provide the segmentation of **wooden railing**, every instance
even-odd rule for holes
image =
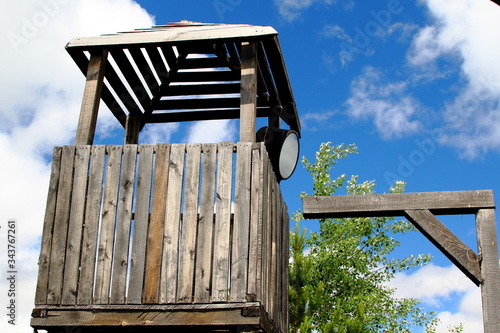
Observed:
[[[73,146],[55,147],[41,247],[38,279],[32,323],[32,327],[99,325],[92,319],[80,322],[85,316],[74,315],[74,311],[93,310],[92,316],[98,316],[95,312],[121,310],[117,317],[124,316],[123,310],[144,312],[150,309],[175,311],[185,309],[228,309],[249,306],[258,307],[272,326],[283,332],[288,330],[288,213],[263,144],[247,143],[223,143],[219,144],[167,144],[111,146]],[[107,320],[108,324],[146,325],[131,315],[125,319]],[[172,324],[167,317],[148,324],[168,326]],[[204,325],[212,325],[208,319]]]

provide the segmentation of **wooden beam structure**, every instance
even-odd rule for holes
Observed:
[[[88,54],[109,52],[109,58],[102,63],[105,82],[99,95],[123,127],[127,128],[126,117],[131,115],[140,117],[140,130],[148,123],[159,123],[240,118],[245,139],[241,142],[254,142],[255,130],[250,134],[250,130],[255,127],[256,117],[277,118],[299,134],[301,128],[296,106],[277,33],[273,28],[249,25],[211,24],[184,21],[150,28],[93,37],[74,38],[67,44],[66,49],[87,78],[90,60]]]
[[[391,216],[404,216],[435,245],[467,276],[477,285],[481,287],[482,297],[484,329],[484,333],[491,333],[498,332],[500,328],[500,270],[495,215],[495,204],[492,190],[476,191],[436,192],[385,194],[303,197],[303,212],[304,218],[337,218]],[[475,214],[478,245],[478,255],[471,249],[450,230],[434,216],[451,214]]]
[[[257,107],[257,51],[255,43],[243,42],[241,46],[242,51],[241,60],[241,82],[240,105],[240,142],[256,142],[256,129]]]
[[[105,66],[108,52],[104,50],[103,51],[92,53],[89,62],[86,75],[86,81],[77,130],[75,144],[78,145],[91,145],[93,142],[95,132],[97,117],[103,82]]]
[[[303,197],[304,214],[304,218],[370,217],[383,216],[405,216],[405,210],[422,209],[429,209],[434,215],[475,214],[479,208],[495,208],[493,192],[488,190],[479,190],[477,191],[429,192],[390,194],[377,194],[357,196],[353,195],[337,196],[327,196]]]

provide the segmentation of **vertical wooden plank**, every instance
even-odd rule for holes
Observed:
[[[167,184],[168,184],[170,145],[164,144],[157,144],[155,147],[155,160],[152,201],[151,220],[148,228],[148,232],[146,252],[146,259],[145,278],[143,302],[155,304],[159,303],[160,298],[159,291],[161,274],[163,246],[163,233],[164,227],[166,206]]]
[[[283,280],[281,290],[281,294],[283,305],[283,319],[282,330],[287,330],[289,323],[289,299],[288,295],[289,275],[289,250],[290,218],[288,212],[288,208],[285,202],[283,205],[284,213],[284,224],[283,241],[284,243],[282,257],[283,263],[283,267],[282,274]]]
[[[76,136],[75,145],[91,145],[93,142],[101,93],[107,56],[107,50],[102,50],[102,51],[91,54],[86,76],[86,82],[82,102]]]
[[[214,219],[214,210],[216,170],[217,144],[203,144],[202,182],[200,196],[200,211],[198,225],[195,283],[194,300],[195,303],[209,303],[211,287],[210,284],[211,279],[213,231]]]
[[[261,223],[262,217],[262,179],[261,170],[262,166],[260,152],[261,143],[255,143],[252,148],[251,171],[250,215],[249,256],[248,276],[247,297],[247,301],[258,301],[258,291],[260,287],[261,263],[260,265],[262,250],[262,233]]]
[[[119,185],[121,164],[122,146],[117,146],[113,145],[107,147],[108,159],[106,170],[106,179],[105,183],[99,243],[95,283],[94,300],[94,304],[109,304],[109,297],[111,278],[111,274],[116,217],[116,213]]]
[[[212,297],[212,302],[226,302],[228,299],[228,294],[230,235],[231,203],[232,169],[232,164],[233,144],[228,142],[219,144],[217,185],[216,196],[216,212],[214,236],[213,274]]]
[[[112,277],[111,296],[110,303],[117,304],[123,304],[126,300],[127,274],[129,263],[129,255],[130,237],[132,214],[132,205],[134,193],[137,150],[137,145],[125,145],[123,148],[123,159],[122,163],[118,205],[117,206],[117,214],[115,243],[113,255],[113,266]]]
[[[106,148],[102,145],[92,145],[90,172],[89,175],[86,206],[85,211],[85,226],[83,232],[81,260],[81,268],[79,280],[79,286],[77,303],[83,305],[91,304],[93,296],[95,266],[97,255],[97,249],[98,231],[100,218],[102,199],[105,152]]]
[[[480,209],[476,215],[476,224],[479,253],[482,257],[481,264],[481,273],[483,280],[481,284],[481,289],[483,310],[484,332],[489,333],[497,332],[500,325],[500,272],[498,250],[498,245],[495,215],[495,209]]]
[[[267,151],[262,143],[261,148],[262,163],[263,185],[262,190],[263,204],[262,209],[263,213],[262,228],[262,280],[261,299],[266,310],[268,309],[270,293],[269,289],[270,267],[270,240],[271,218],[271,206],[270,202],[271,196],[271,179],[272,167],[271,167],[267,152]]]
[[[181,215],[181,205],[183,193],[182,192],[184,167],[185,144],[172,144],[169,165],[167,196],[167,201],[165,213],[165,223],[163,233],[163,250],[161,274],[160,285],[160,303],[174,303],[176,299],[178,260],[179,230]]]
[[[240,108],[240,142],[256,142],[256,127],[257,105],[257,50],[255,42],[242,42],[241,49],[241,75]]]
[[[62,296],[62,304],[69,305],[76,303],[78,288],[78,283],[81,249],[82,234],[84,223],[85,205],[87,194],[87,185],[90,154],[90,146],[82,145],[84,146],[77,146],[75,155],[74,166],[73,186],[72,191],[71,202],[67,241],[66,246],[66,256],[64,272],[64,278]]]
[[[201,144],[187,144],[186,150],[187,154],[186,159],[186,169],[184,195],[184,205],[179,248],[179,263],[177,283],[177,303],[191,303],[193,299],[193,289],[195,264],[196,246],[196,237],[198,214],[198,208],[199,186],[200,172]]]
[[[270,263],[269,286],[269,292],[270,296],[269,301],[269,310],[271,314],[271,318],[275,318],[276,312],[275,306],[276,296],[276,273],[277,275],[276,265],[277,261],[276,250],[277,231],[278,213],[276,189],[278,185],[277,184],[276,179],[274,174],[270,169],[271,173],[270,177],[271,181],[271,187],[270,210],[271,214],[270,225],[270,248],[269,257]]]
[[[145,270],[146,256],[146,248],[150,206],[152,178],[153,156],[154,145],[139,145],[139,165],[137,181],[136,199],[134,225],[133,239],[131,257],[130,277],[127,301],[130,304],[140,304],[142,300],[143,287]]]
[[[64,146],[62,149],[61,164],[61,169],[59,181],[53,233],[52,248],[49,267],[50,267],[48,287],[48,291],[47,304],[60,304],[61,300],[62,292],[63,277],[65,258],[65,253],[68,227],[70,215],[70,209],[73,179],[73,170],[74,164],[75,146]]]
[[[274,279],[273,286],[274,290],[273,295],[274,295],[273,300],[274,305],[272,310],[273,314],[272,318],[273,318],[278,325],[281,323],[282,314],[281,311],[281,287],[280,283],[281,269],[281,259],[280,252],[281,248],[282,218],[282,202],[280,199],[280,191],[279,187],[276,183],[274,186],[275,191],[274,194],[275,202],[274,206],[276,217],[274,228],[275,232],[273,236],[273,265],[274,271],[272,275]]]
[[[39,266],[37,284],[35,296],[35,305],[47,304],[47,293],[49,273],[49,264],[51,256],[51,248],[54,229],[56,206],[61,163],[61,157],[62,147],[54,147],[51,168],[51,173],[48,192],[44,222],[40,250],[40,254],[38,264]]]
[[[236,169],[236,175],[234,207],[234,214],[233,235],[231,257],[231,277],[230,281],[231,295],[231,302],[246,302],[246,295],[248,276],[249,231],[250,225],[250,200],[252,143],[246,142],[237,144]]]

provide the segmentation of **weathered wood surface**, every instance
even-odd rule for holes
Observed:
[[[244,309],[238,308],[233,309],[220,309],[212,310],[208,309],[183,311],[174,309],[169,311],[157,310],[149,310],[145,311],[139,309],[112,311],[96,311],[91,309],[69,310],[51,310],[46,318],[32,318],[31,325],[47,328],[60,326],[73,327],[103,327],[110,326],[125,328],[132,326],[144,327],[144,330],[151,326],[171,326],[176,327],[183,326],[187,326],[193,329],[200,326],[214,326],[223,327],[251,325],[257,327],[261,327],[263,318],[259,315],[247,316],[242,315]]]
[[[404,216],[404,211],[411,209],[428,209],[435,215],[474,213],[479,209],[486,208],[495,208],[495,204],[492,190],[479,190],[474,191],[431,192],[417,193],[381,194],[374,194],[358,196],[354,195],[334,196],[312,196],[303,198],[303,213],[305,218],[342,217],[364,217],[387,216]]]
[[[55,149],[40,257],[39,282],[36,295],[36,308],[56,311],[64,307],[60,318],[34,318],[35,327],[43,322],[52,324],[75,320],[73,311],[94,309],[114,309],[121,306],[143,312],[153,305],[170,305],[182,310],[186,306],[227,306],[230,310],[256,301],[263,306],[265,316],[284,331],[288,320],[285,314],[287,306],[288,214],[263,143],[223,143],[219,144],[173,144],[109,146],[68,146]],[[214,313],[212,324],[216,324],[218,315]]]
[[[239,118],[242,116],[242,142],[254,142],[256,117],[278,118],[288,124],[292,130],[301,131],[295,103],[277,34],[273,28],[246,25],[174,24],[158,27],[89,38],[76,38],[67,43],[67,50],[83,73],[87,76],[90,60],[87,53],[109,52],[109,60],[102,61],[106,84],[102,85],[101,98],[126,130],[125,144],[137,144],[138,131],[147,123]],[[77,143],[86,144],[80,139]]]
[[[181,215],[182,183],[184,170],[185,144],[175,144],[171,146],[171,152],[169,164],[169,174],[166,201],[166,209],[164,221],[163,238],[163,251],[161,272],[160,285],[160,303],[176,303],[176,297],[177,278],[179,245],[179,230]]]
[[[168,169],[170,149],[170,145],[162,144],[158,144],[155,149],[156,155],[153,194],[152,202],[151,219],[150,225],[148,230],[147,249],[145,279],[144,292],[143,299],[144,303],[159,303],[159,283],[161,274],[163,243],[163,226],[165,217],[166,203],[166,197],[168,181]]]
[[[232,302],[245,302],[247,294],[247,287],[249,251],[250,214],[251,200],[250,196],[251,184],[251,168],[252,144],[247,142],[237,144],[236,176],[235,187],[234,210],[234,218],[232,238],[232,251],[230,286],[231,293],[230,298]]]
[[[47,294],[47,304],[60,304],[61,298],[65,258],[65,253],[67,237],[67,233],[70,216],[71,197],[72,191],[75,146],[66,146],[62,148],[61,165],[59,179],[59,183],[57,191],[57,201],[55,209],[54,223],[54,227],[52,231],[52,250],[50,254],[49,267],[50,267]]]
[[[498,247],[498,243],[495,213],[495,209],[480,209],[476,215],[477,238],[479,251],[481,258],[481,273],[483,280],[481,288],[483,311],[484,333],[490,333],[498,332],[500,325],[500,273]]]
[[[451,231],[428,210],[422,209],[416,210],[405,210],[406,218],[439,249],[449,259],[467,276],[478,286],[482,281],[479,263],[479,259],[475,252],[471,249]]]
[[[101,145],[92,145],[92,157],[88,184],[85,219],[85,225],[83,233],[80,277],[80,281],[94,281],[95,273],[95,256],[97,249],[97,244],[99,229],[99,217],[102,205],[103,182],[106,147]],[[78,304],[92,304],[93,288],[80,288],[78,292]]]
[[[230,240],[231,204],[232,172],[233,170],[232,165],[233,145],[229,143],[224,143],[219,145],[218,173],[216,195],[216,207],[215,230],[214,245],[212,287],[212,301],[217,302],[228,302],[229,273],[230,261],[229,263]]]
[[[183,250],[179,252],[178,269],[177,296],[177,303],[191,303],[193,296],[195,269],[196,243],[198,215],[199,183],[200,177],[201,148],[201,144],[187,144],[186,151],[187,156],[186,163],[185,187],[183,190],[185,194],[183,212],[180,240],[179,248]]]
[[[74,175],[70,210],[71,210],[69,221],[66,245],[66,257],[64,271],[64,280],[62,296],[62,304],[75,304],[77,295],[79,270],[81,249],[82,232],[84,225],[84,221],[85,209],[89,163],[91,146],[77,146],[74,161]]]
[[[153,159],[154,145],[141,145],[139,148],[139,166],[137,179],[136,204],[134,218],[134,225],[132,249],[131,253],[130,272],[130,278],[128,298],[128,303],[137,304],[142,304],[142,297],[145,271],[147,234],[148,232],[150,205],[153,169]]]
[[[198,40],[235,38],[248,37],[255,37],[264,35],[268,35],[272,36],[277,34],[276,30],[271,27],[262,27],[246,25],[204,25],[206,26],[195,27],[191,26],[183,28],[182,27],[170,28],[166,27],[163,29],[146,29],[132,33],[119,34],[96,37],[74,38],[67,44],[67,48],[83,47],[84,48],[90,45],[95,46],[103,46],[135,44],[155,44],[167,42],[192,41]]]
[[[125,145],[123,148],[122,164],[117,209],[116,233],[114,237],[113,263],[111,285],[111,290],[110,303],[125,303],[126,298],[127,274],[129,263],[129,255],[130,233],[132,217],[132,207],[134,195],[137,149],[137,145]]]
[[[51,252],[53,237],[56,206],[60,172],[62,148],[60,147],[55,147],[53,152],[50,181],[49,185],[42,237],[40,248],[40,254],[38,263],[39,267],[38,276],[38,281],[35,296],[35,304],[47,304],[47,297],[49,274],[49,264],[51,256]]]
[[[303,210],[305,218],[333,218],[387,216],[403,215],[410,221],[460,269],[467,276],[476,284],[481,287],[483,311],[484,332],[489,333],[497,332],[500,325],[500,270],[493,190],[489,190],[473,191],[435,192],[374,195],[364,195],[356,196],[352,195],[323,197],[303,197]],[[478,255],[473,251],[436,218],[436,214],[475,214],[478,246]]]
[[[256,142],[256,136],[257,100],[257,50],[256,43],[243,42],[241,46],[241,61],[240,114],[240,142]]]
[[[197,250],[196,261],[195,283],[194,298],[194,303],[208,303],[210,300],[211,284],[211,274],[213,247],[214,211],[216,176],[216,168],[217,146],[214,144],[203,144],[203,160],[201,169],[202,179],[200,197],[200,212],[198,220]]]
[[[78,145],[91,145],[93,142],[97,119],[99,105],[103,83],[104,73],[107,56],[107,51],[92,52],[91,55],[86,74],[86,82],[77,129],[75,144]]]

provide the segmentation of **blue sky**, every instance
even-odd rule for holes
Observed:
[[[23,309],[18,326],[12,328],[1,318],[0,326],[12,332],[27,332],[37,268],[38,246],[45,203],[52,146],[73,143],[84,79],[63,48],[72,37],[98,35],[184,20],[218,23],[241,23],[273,26],[278,32],[302,124],[301,154],[312,159],[321,142],[356,144],[360,151],[338,165],[333,174],[358,174],[362,180],[376,180],[378,193],[386,192],[394,179],[406,181],[408,192],[492,189],[499,194],[498,166],[500,161],[500,33],[500,7],[487,0],[354,1],[350,0],[223,0],[147,1],[115,0],[28,0],[2,4],[0,15],[0,46],[3,51],[0,81],[3,102],[0,106],[0,144],[3,157],[0,167],[1,184],[0,196],[0,238],[4,240],[6,220],[14,217],[20,222],[19,239]],[[438,312],[444,332],[448,325],[464,322],[466,332],[481,332],[480,291],[459,272],[420,234],[401,237],[402,246],[398,254],[432,253],[435,258],[432,266],[401,275],[394,282],[400,295],[421,297],[426,307]],[[237,121],[222,121],[208,125],[204,123],[147,127],[142,137],[143,142],[192,142],[237,140]],[[281,183],[290,212],[300,208],[299,191],[310,191],[311,181],[300,165],[291,179]],[[441,219],[472,248],[476,249],[474,222],[472,215]],[[121,133],[108,111],[103,108],[100,113],[97,143],[121,143]],[[2,277],[0,288],[6,287]]]

